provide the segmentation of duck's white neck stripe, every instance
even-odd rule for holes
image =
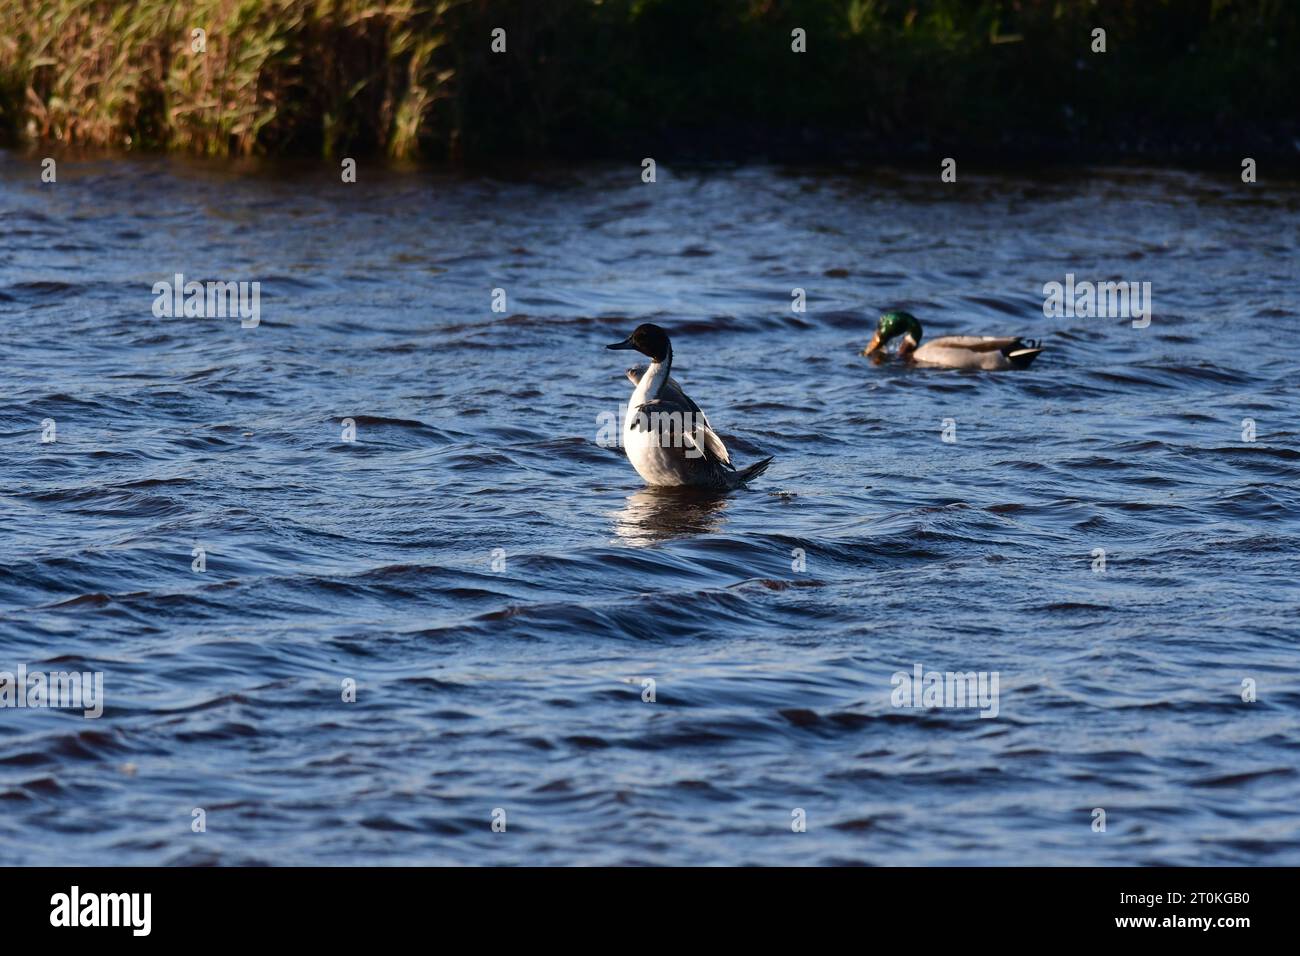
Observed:
[[[672,363],[672,353],[670,345],[664,361],[652,361],[643,376],[633,396],[635,405],[657,398],[661,389],[668,381]]]

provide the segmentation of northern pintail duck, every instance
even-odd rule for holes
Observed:
[[[1013,337],[969,336],[946,336],[935,339],[923,345],[919,344],[923,334],[920,322],[912,314],[902,311],[889,311],[880,316],[875,334],[862,354],[878,361],[883,358],[885,344],[899,335],[903,336],[898,351],[899,358],[919,365],[963,369],[1001,370],[1026,369],[1043,350],[1040,342]]]
[[[625,452],[635,469],[648,484],[656,486],[684,486],[723,490],[736,488],[761,475],[772,461],[770,457],[738,471],[731,462],[729,453],[702,411],[670,376],[673,357],[669,337],[662,328],[649,323],[641,325],[624,341],[606,347],[617,350],[634,349],[652,359],[648,367],[627,369],[627,375],[635,386],[624,421],[622,434]]]

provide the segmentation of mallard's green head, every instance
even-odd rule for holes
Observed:
[[[882,314],[879,318],[875,334],[862,354],[869,355],[882,348],[891,340],[900,335],[905,335],[904,348],[909,352],[919,344],[923,334],[921,324],[912,314],[902,311],[889,311]]]

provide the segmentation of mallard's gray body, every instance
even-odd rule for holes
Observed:
[[[910,360],[920,365],[964,369],[1009,370],[1026,368],[1042,350],[1035,344],[1016,337],[970,336],[945,336],[924,343],[909,354]]]

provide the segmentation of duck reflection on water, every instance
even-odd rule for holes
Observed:
[[[721,529],[726,522],[724,513],[729,500],[724,493],[692,488],[650,487],[641,489],[629,495],[623,508],[612,513],[615,534],[625,543],[639,546],[677,538],[713,533]]]

